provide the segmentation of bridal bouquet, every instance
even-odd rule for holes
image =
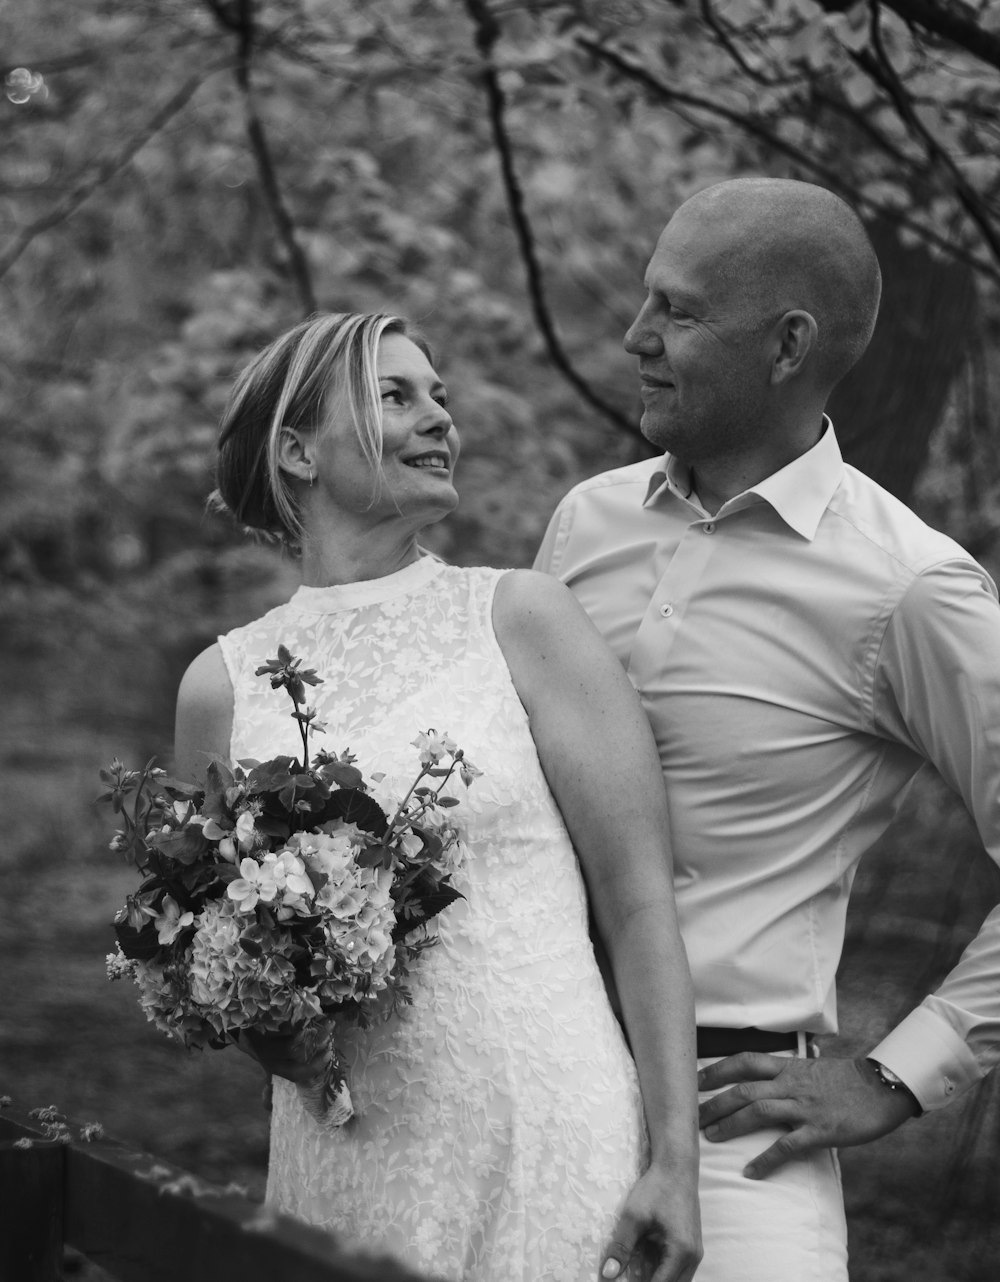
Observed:
[[[170,778],[151,761],[142,771],[126,769],[118,759],[99,773],[108,790],[98,799],[110,803],[122,823],[111,844],[134,864],[143,879],[114,918],[118,949],[108,957],[109,978],[132,977],[148,1020],[189,1047],[223,1048],[248,1031],[296,1036],[307,1059],[325,1051],[325,1070],[313,1084],[299,1088],[312,1115],[325,1126],[337,1127],[354,1113],[334,1042],[334,1017],[368,1027],[411,999],[406,984],[409,966],[435,939],[426,925],[460,895],[450,881],[465,852],[450,813],[459,800],[441,792],[456,771],[467,787],[479,773],[447,735],[431,729],[416,736],[419,770],[406,795],[393,803],[372,794],[381,775],[366,782],[350,753],[309,752],[310,735],[323,729],[306,703],[305,686],[321,682],[282,646],[256,673],[288,693],[302,741],[302,760],[285,756],[230,765],[215,757],[201,786]]]

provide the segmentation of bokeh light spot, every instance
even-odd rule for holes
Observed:
[[[22,66],[9,71],[5,78],[5,88],[7,99],[17,105],[22,105],[34,99],[45,101],[48,97],[48,88],[42,75]]]

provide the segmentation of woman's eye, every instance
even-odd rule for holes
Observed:
[[[402,393],[397,389],[387,389],[382,392],[381,397],[382,401],[385,401],[394,398],[397,403],[402,403]]]

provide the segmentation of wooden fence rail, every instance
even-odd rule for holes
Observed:
[[[211,1185],[180,1169],[100,1133],[100,1127],[80,1126],[48,1110],[23,1111],[7,1106],[0,1109],[0,1282],[59,1282],[65,1243],[122,1282],[428,1282],[388,1259],[357,1256],[343,1251],[331,1235],[270,1211],[236,1192]]]

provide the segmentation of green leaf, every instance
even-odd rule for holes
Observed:
[[[159,787],[171,797],[178,800],[191,800],[195,801],[201,798],[204,790],[201,786],[169,776],[165,776],[158,780]]]
[[[385,863],[387,853],[391,853],[388,847],[381,844],[377,844],[363,848],[354,858],[359,867],[366,867],[373,868]]]
[[[254,938],[252,933],[248,931],[239,937],[239,942],[245,952],[251,957],[260,958],[263,954],[263,949],[259,942]]]
[[[329,876],[320,870],[313,868],[309,863],[305,863],[305,872],[307,876],[312,884],[314,892],[318,892],[329,880]]]
[[[336,762],[323,765],[322,772],[324,777],[346,789],[357,789],[362,787],[364,781],[362,773],[354,766]]]
[[[438,856],[444,849],[443,842],[437,834],[430,830],[414,824],[412,831],[424,842],[420,858],[425,859],[432,859]]]
[[[411,921],[397,921],[392,933],[393,942],[397,942],[440,913],[456,900],[465,897],[447,881],[443,881],[434,889],[416,899],[423,916]]]
[[[255,824],[256,828],[266,835],[282,841],[286,840],[292,831],[287,819],[274,815],[264,814],[257,817]]]
[[[123,953],[130,959],[147,961],[154,958],[161,950],[156,927],[151,920],[141,930],[137,930],[126,921],[115,921],[114,926],[115,933]]]
[[[279,791],[289,783],[294,773],[299,773],[301,769],[300,764],[295,758],[282,756],[256,765],[250,772],[246,781],[247,792],[255,794]]]
[[[348,788],[338,790],[332,793],[317,816],[319,823],[325,823],[338,818],[352,824],[378,838],[383,837],[388,829],[388,818],[379,805],[364,790]]]
[[[199,827],[186,827],[175,831],[154,833],[148,837],[148,845],[164,856],[183,864],[190,864],[203,855],[210,848]]]
[[[234,780],[232,773],[219,759],[213,759],[207,767],[204,799],[202,805],[202,812],[206,817],[213,818],[218,822],[228,817],[227,792],[233,786]]]

